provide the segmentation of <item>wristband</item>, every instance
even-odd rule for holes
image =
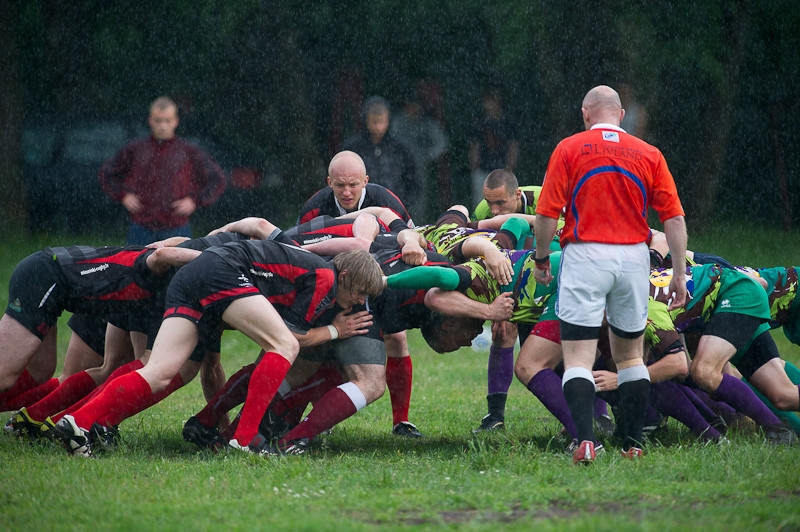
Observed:
[[[335,340],[339,337],[339,333],[337,328],[334,325],[330,324],[332,325],[327,325],[327,330],[328,328],[331,338],[331,340]]]
[[[549,255],[542,258],[537,258],[535,255],[533,259],[537,268],[543,270],[545,270],[549,268],[550,264],[550,259]]]

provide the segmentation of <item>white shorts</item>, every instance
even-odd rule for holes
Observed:
[[[614,245],[594,243],[570,243],[563,249],[558,279],[558,297],[556,305],[556,313],[559,319],[574,325],[589,327],[601,327],[605,312],[609,324],[624,332],[640,332],[646,326],[649,289],[649,275],[650,269],[648,248],[644,243],[632,245]]]

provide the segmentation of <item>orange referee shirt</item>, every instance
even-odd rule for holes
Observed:
[[[557,219],[565,206],[565,225],[560,238],[562,246],[569,242],[591,242],[611,244],[634,244],[647,241],[651,233],[646,219],[649,206],[657,212],[661,221],[684,214],[673,178],[661,153],[658,149],[610,124],[598,124],[591,129],[561,140],[551,156],[535,213]]]

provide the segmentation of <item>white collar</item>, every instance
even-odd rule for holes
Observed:
[[[525,191],[521,191],[521,195],[523,204],[523,210],[521,211],[523,214],[527,214],[528,201],[526,196]]]
[[[361,197],[355,210],[360,210],[365,200],[366,194],[366,184],[362,190]],[[341,215],[349,214],[347,213],[351,211],[345,210],[338,201],[334,194],[334,200],[335,204]]]
[[[618,126],[608,123],[599,123],[594,125],[590,128],[591,130],[598,129],[610,129],[619,131],[623,132],[627,132],[625,130]]]

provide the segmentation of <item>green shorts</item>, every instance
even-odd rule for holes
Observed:
[[[729,269],[723,269],[720,278],[720,287],[714,312],[732,312],[751,316],[765,320],[770,320],[770,310],[767,292],[754,279],[744,273]]]

